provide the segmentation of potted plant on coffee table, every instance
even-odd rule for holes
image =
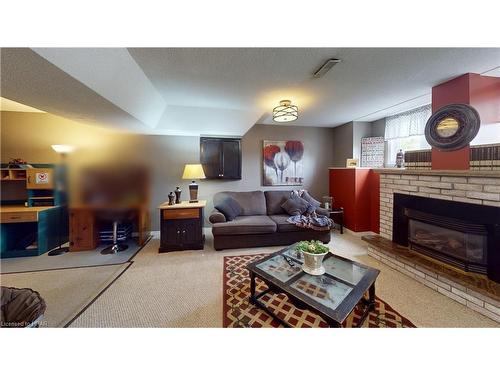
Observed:
[[[321,275],[325,273],[325,269],[322,264],[324,256],[329,252],[329,248],[320,242],[321,241],[314,240],[310,241],[304,241],[298,242],[295,249],[301,251],[303,255],[304,261],[302,268],[304,272],[313,275]]]

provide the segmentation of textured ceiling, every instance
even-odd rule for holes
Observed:
[[[429,102],[432,86],[467,72],[478,73],[493,71],[500,66],[500,49],[463,48],[421,49],[386,48],[166,48],[66,49],[1,49],[1,82],[2,96],[33,107],[68,118],[150,134],[219,135],[242,135],[256,123],[273,124],[271,112],[281,99],[291,99],[299,108],[299,119],[291,124],[310,126],[337,126],[353,120],[370,121]],[[329,57],[339,57],[342,61],[321,78],[315,79],[311,74]]]

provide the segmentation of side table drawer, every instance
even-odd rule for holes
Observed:
[[[32,211],[34,212],[18,212],[14,213],[10,212],[2,212],[1,215],[1,223],[14,223],[31,222],[35,222],[39,219],[38,218],[37,212]]]
[[[181,209],[163,210],[163,219],[165,220],[186,219],[196,219],[200,217],[200,210],[197,208],[194,208],[190,209]]]

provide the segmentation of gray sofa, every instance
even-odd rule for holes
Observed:
[[[227,221],[224,215],[215,208],[208,219],[213,224],[212,229],[214,240],[214,246],[216,250],[237,248],[287,245],[304,240],[319,240],[327,244],[330,240],[330,231],[316,231],[298,227],[285,221],[290,217],[280,206],[290,197],[290,191],[253,191],[251,192],[221,192],[214,195],[214,206],[216,206],[229,196],[236,200],[242,208],[241,214],[231,221]],[[329,212],[322,208],[317,208],[316,213],[328,216]]]

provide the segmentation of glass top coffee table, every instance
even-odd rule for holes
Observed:
[[[261,259],[246,266],[250,273],[251,287],[250,302],[264,310],[285,326],[290,327],[288,323],[277,316],[259,299],[268,293],[284,293],[297,308],[310,310],[323,318],[330,327],[340,327],[344,321],[358,304],[364,304],[364,309],[357,326],[361,326],[371,310],[375,308],[375,281],[381,271],[330,253],[326,255],[323,262],[326,272],[320,276],[309,275],[302,270],[302,254],[295,249],[295,244]],[[265,282],[269,288],[256,294],[256,277]],[[364,297],[368,291],[368,300]]]

